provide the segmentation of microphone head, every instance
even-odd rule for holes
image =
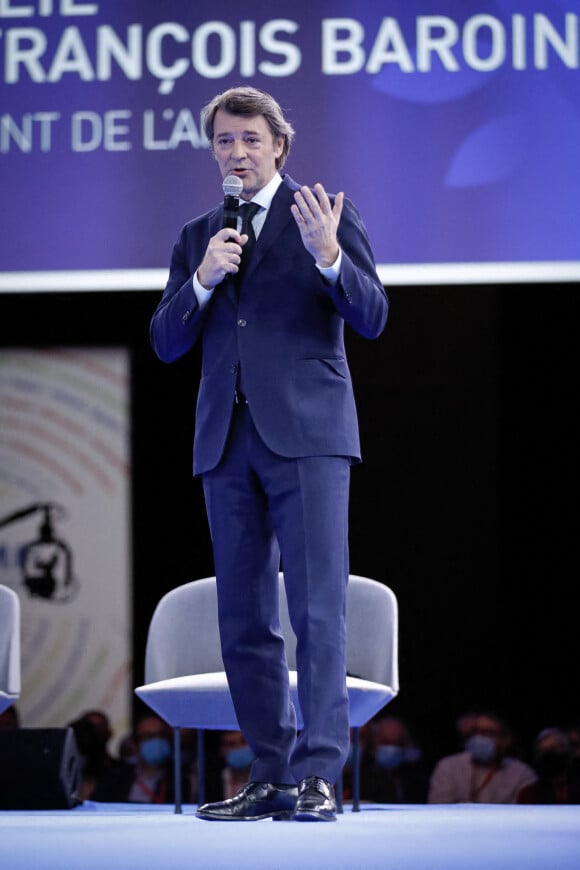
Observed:
[[[225,196],[239,196],[243,189],[243,183],[241,179],[234,175],[228,175],[223,181],[222,187]]]

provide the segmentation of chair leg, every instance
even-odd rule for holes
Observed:
[[[177,814],[182,814],[182,790],[181,785],[182,781],[181,776],[181,728],[176,726],[174,729],[174,781],[175,803],[175,808],[174,812]]]
[[[203,729],[198,729],[197,734],[197,757],[198,779],[198,805],[205,803],[205,760],[204,737],[204,733]]]
[[[360,758],[359,735],[359,727],[353,727],[353,754],[352,758],[353,780],[353,801],[352,812],[360,812]]]

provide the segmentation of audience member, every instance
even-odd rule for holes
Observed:
[[[580,719],[576,719],[567,729],[566,732],[569,738],[571,745],[571,750],[572,754],[571,765],[574,775],[580,778]]]
[[[354,729],[350,727],[350,741],[348,757],[342,772],[342,796],[344,801],[348,801],[352,799],[353,795],[353,783]],[[370,728],[370,724],[368,723],[358,728],[359,766],[359,773],[367,757],[368,751]],[[361,792],[360,799],[365,799]]]
[[[170,726],[161,718],[153,714],[146,714],[138,719],[133,735],[122,740],[123,760],[119,759],[116,764],[108,767],[96,784],[91,796],[94,801],[111,802],[152,803],[158,804],[171,803],[175,800],[173,762],[173,732]],[[191,802],[191,780],[186,776],[182,776],[182,802]]]
[[[501,804],[506,803],[517,803],[520,791],[536,782],[538,776],[531,767],[510,754],[512,739],[509,728],[502,718],[492,713],[480,712],[477,717],[473,732],[466,742],[464,751],[442,758],[436,765],[431,776],[428,795],[428,803],[458,803],[469,802]]]
[[[403,720],[395,716],[385,716],[371,723],[369,749],[361,765],[361,796],[367,801],[385,803],[425,803],[427,798],[429,775],[423,764],[421,749],[413,739],[407,726]]]
[[[186,790],[193,802],[196,798],[198,791],[197,747],[197,729],[181,727],[180,731],[181,763],[182,781],[186,783]]]
[[[220,743],[220,754],[223,760],[223,767],[221,772],[223,792],[223,800],[234,796],[249,780],[249,774],[254,755],[241,731],[222,731]]]
[[[0,713],[0,730],[12,730],[20,727],[20,717],[16,705],[13,704]]]
[[[533,747],[533,765],[537,773],[538,778],[536,782],[523,789],[520,793],[518,803],[550,804],[580,804],[580,779],[572,764],[573,753],[571,740],[563,728],[551,727],[541,731],[535,739]]]
[[[466,742],[474,734],[477,727],[477,720],[478,716],[477,712],[467,711],[458,716],[455,722],[455,728],[459,750],[464,750]]]
[[[127,764],[132,766],[136,764],[138,759],[138,750],[134,733],[132,732],[123,736],[119,743],[118,751],[119,759]]]
[[[91,799],[98,784],[104,777],[108,778],[109,768],[116,766],[118,762],[109,754],[107,746],[112,734],[109,718],[105,712],[98,710],[88,710],[77,719],[69,723],[74,733],[81,760],[81,786],[79,792],[81,800]]]
[[[137,749],[137,761],[132,767],[133,776],[127,794],[126,801],[138,803],[153,803],[160,804],[173,802],[175,798],[172,740],[173,732],[170,726],[160,717],[153,715],[144,715],[138,720],[135,730],[135,742]],[[189,778],[183,776],[182,785],[182,800],[187,803],[191,799]]]

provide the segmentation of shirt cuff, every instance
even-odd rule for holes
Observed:
[[[207,304],[213,293],[215,288],[208,290],[199,282],[196,271],[193,277],[193,290],[201,309]]]
[[[329,267],[322,267],[315,263],[316,267],[324,278],[331,284],[336,284],[339,278],[342,260],[342,251],[339,247],[339,253],[334,263]]]

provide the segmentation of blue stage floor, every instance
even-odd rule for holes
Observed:
[[[0,811],[0,867],[12,870],[189,870],[240,870],[248,868],[317,870],[323,868],[359,870],[509,870],[580,870],[580,806],[420,805],[365,805],[360,813],[352,813],[348,804],[336,823],[307,823],[262,821],[251,823],[209,823],[195,819],[195,806],[185,806],[183,815],[174,815],[172,808],[122,804],[100,804],[88,802],[69,811]]]

